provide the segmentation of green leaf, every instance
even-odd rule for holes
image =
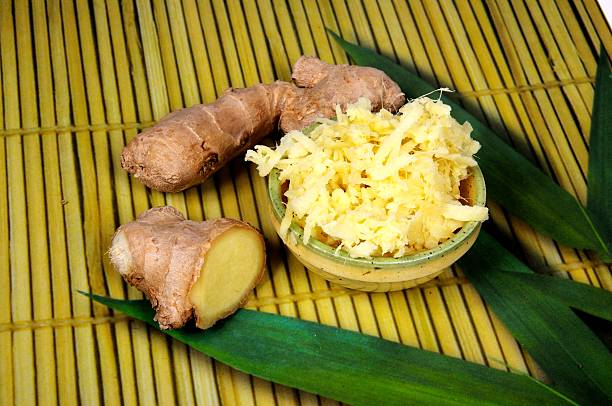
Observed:
[[[515,337],[535,359],[553,381],[552,387],[572,399],[584,404],[608,404],[612,399],[612,355],[594,333],[590,331],[570,307],[608,319],[612,312],[612,293],[573,282],[535,274],[485,232],[481,232],[477,242],[459,261],[460,267],[486,301]]]
[[[232,367],[255,376],[355,405],[403,405],[413,403],[426,404],[562,404],[564,399],[543,384],[525,376],[508,373],[358,333],[282,316],[240,309],[236,314],[205,331],[189,328],[162,331],[170,336]],[[153,321],[154,313],[148,301],[124,301],[88,294],[94,300],[157,328],[157,323]]]
[[[602,46],[600,54],[597,73],[592,121],[590,135],[590,147],[588,181],[588,194],[587,209],[595,224],[600,231],[608,249],[607,253],[602,253],[602,260],[612,263],[612,105],[612,74],[606,53]]]
[[[472,135],[482,146],[476,157],[487,182],[487,192],[490,197],[502,205],[510,212],[524,220],[540,232],[550,236],[559,242],[570,247],[593,249],[603,253],[607,250],[585,211],[576,199],[554,182],[524,157],[507,144],[484,124],[452,100],[442,96],[443,101],[452,107],[452,115],[460,122],[468,121],[473,127]],[[400,86],[407,97],[415,98],[433,91],[436,89],[413,73],[388,59],[370,50],[348,42],[328,30],[330,34],[343,48],[357,64],[374,67],[383,71]]]
[[[584,284],[575,282],[571,280],[531,273],[522,273],[519,275],[512,275],[518,282],[529,285],[533,288],[539,290],[541,295],[545,295],[556,300],[564,305],[590,314],[596,316],[605,320],[612,321],[612,295],[609,291]]]

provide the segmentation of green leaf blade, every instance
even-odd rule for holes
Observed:
[[[609,291],[584,284],[575,282],[571,280],[531,273],[525,273],[517,276],[518,282],[530,285],[533,288],[539,290],[541,294],[546,295],[569,307],[591,314],[605,320],[612,321],[612,295]]]
[[[164,332],[195,349],[244,372],[269,380],[356,405],[424,403],[437,404],[563,404],[563,399],[543,385],[527,377],[508,373],[357,333],[276,315],[240,309],[234,316],[204,332],[192,329],[169,330]],[[97,301],[157,328],[150,305],[145,301],[125,301],[89,295]]]
[[[574,282],[557,283],[549,281],[550,277],[536,275],[485,232],[482,232],[474,246],[459,261],[460,267],[479,292],[506,326],[553,380],[552,388],[583,404],[607,404],[612,398],[612,356],[602,342],[586,326],[570,308],[572,304],[587,311],[595,305],[603,305],[607,310],[598,309],[601,314],[609,313],[611,293],[603,291],[592,301],[578,296],[585,293],[585,287]],[[547,285],[555,288],[551,294],[543,290]]]
[[[588,192],[587,209],[606,244],[607,250],[602,256],[602,260],[612,261],[612,105],[612,74],[606,51],[602,48],[600,52],[595,88],[594,104],[590,136],[590,145],[588,183]]]
[[[598,235],[584,209],[576,199],[554,182],[524,157],[508,145],[483,123],[452,100],[442,96],[442,100],[452,108],[452,115],[460,122],[468,121],[473,127],[472,135],[482,146],[476,157],[486,179],[488,195],[512,213],[526,221],[538,231],[551,237],[562,244],[576,248],[593,249],[601,252],[604,248]],[[399,85],[407,97],[415,98],[436,90],[435,88],[413,73],[389,59],[370,50],[348,42],[328,30],[330,34],[343,48],[357,64],[378,68],[386,73]]]

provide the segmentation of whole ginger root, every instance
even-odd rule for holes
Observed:
[[[270,84],[262,84],[243,89],[229,89],[214,103],[198,105],[169,114],[154,126],[145,130],[129,143],[122,152],[121,166],[149,187],[162,192],[177,192],[203,182],[230,160],[253,146],[278,127],[284,132],[303,128],[322,117],[328,118],[334,116],[337,104],[342,108],[362,97],[368,98],[374,110],[385,109],[395,111],[405,102],[404,96],[397,84],[381,71],[373,68],[344,65],[330,65],[314,57],[301,57],[295,64],[292,78],[296,85],[280,81]]]
[[[262,277],[265,269],[265,247],[262,235],[248,224],[234,219],[218,219],[200,222],[186,220],[175,208],[167,206],[150,209],[140,215],[137,219],[118,228],[113,238],[109,253],[112,264],[128,283],[144,293],[156,311],[155,318],[161,329],[180,328],[195,314],[197,327],[204,329],[210,327],[217,321],[232,314],[247,300],[248,296]]]

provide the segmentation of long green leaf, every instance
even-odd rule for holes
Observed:
[[[538,275],[507,251],[486,232],[482,232],[475,244],[467,254],[459,260],[460,267],[495,313],[511,331],[513,335],[526,349],[553,380],[552,387],[572,399],[584,404],[609,404],[612,400],[612,355],[594,333],[590,331],[570,307],[607,318],[612,311],[612,293],[588,287],[575,282],[555,280],[549,276]]]
[[[455,404],[564,404],[564,399],[544,385],[528,377],[507,373],[438,354],[405,346],[370,336],[291,318],[241,309],[234,315],[205,332],[195,329],[166,330],[165,333],[203,353],[244,372],[272,381],[356,405]],[[90,295],[94,300],[157,328],[150,304],[146,301],[126,301]]]
[[[612,294],[608,291],[570,280],[533,273],[522,273],[519,275],[511,275],[519,283],[523,283],[535,289],[539,290],[541,295],[547,296],[567,306],[601,318],[605,320],[612,321]]]
[[[584,209],[577,200],[554,182],[524,157],[508,145],[484,124],[449,98],[443,97],[444,102],[452,107],[452,115],[460,122],[468,121],[473,127],[472,135],[482,146],[476,157],[487,181],[487,192],[490,197],[502,205],[510,212],[523,219],[537,230],[570,247],[591,249],[606,254],[607,248],[593,226]],[[406,96],[414,98],[432,92],[435,88],[410,71],[386,58],[370,50],[348,42],[328,30],[330,34],[343,48],[357,64],[374,67],[383,71],[399,84]]]
[[[607,244],[608,250],[606,258],[601,258],[612,263],[612,135],[612,74],[606,53],[602,46],[600,53],[595,89],[595,94],[592,121],[590,135],[590,145],[588,183],[588,194],[587,209]]]

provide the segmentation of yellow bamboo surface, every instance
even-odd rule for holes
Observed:
[[[205,0],[32,0],[0,1],[0,404],[1,405],[60,404],[109,405],[122,404],[199,405],[332,405],[336,402],[249,376],[193,351],[140,323],[93,304],[76,290],[123,298],[142,298],[141,294],[127,286],[112,268],[105,253],[115,228],[151,206],[171,204],[195,220],[225,216],[242,219],[263,230],[268,242],[268,273],[247,304],[251,308],[333,325],[506,370],[525,372],[546,381],[544,373],[520,347],[460,272],[454,268],[423,286],[399,292],[370,294],[338,288],[309,273],[284,249],[264,211],[266,185],[253,168],[238,159],[201,186],[179,194],[161,194],[145,188],[120,168],[119,155],[123,146],[142,129],[175,109],[213,100],[226,88],[290,79],[292,65],[301,54],[316,55],[329,62],[348,63],[347,56],[324,32],[327,26],[348,40],[372,48],[415,70],[433,84],[456,89],[455,97],[584,203],[596,57],[601,46],[612,54],[612,33],[595,0],[379,0],[253,0],[237,1]],[[492,221],[516,244],[513,248],[533,269],[612,290],[611,270],[590,254],[559,246],[491,202]]]

